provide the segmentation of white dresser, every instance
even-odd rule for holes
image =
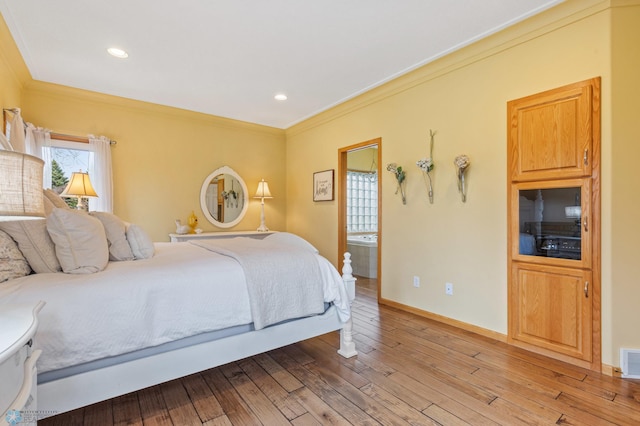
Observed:
[[[37,372],[36,363],[41,353],[40,350],[32,350],[32,340],[36,332],[38,321],[37,315],[44,305],[43,301],[34,306],[15,306],[8,309],[3,308],[0,315],[0,426],[18,424],[22,426],[36,424],[38,415],[37,408]]]
[[[219,239],[239,237],[249,237],[259,239],[265,238],[267,236],[277,231],[259,232],[261,231],[231,231],[227,232],[221,231],[223,232],[205,232],[198,234],[174,234],[176,233],[169,234],[171,242],[180,242],[192,240],[209,239]]]

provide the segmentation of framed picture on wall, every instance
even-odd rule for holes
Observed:
[[[334,169],[323,171],[313,173],[313,201],[330,201],[334,200]]]

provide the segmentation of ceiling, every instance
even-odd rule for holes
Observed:
[[[429,62],[557,4],[564,0],[241,0],[122,0],[100,1],[72,0],[0,0],[0,9],[33,79],[280,128],[288,127]],[[126,59],[115,58],[106,53],[108,47],[117,47],[129,52]],[[287,101],[276,101],[273,96],[279,93],[288,95]]]

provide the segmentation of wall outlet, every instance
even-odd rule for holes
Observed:
[[[446,295],[453,295],[453,284],[451,283],[446,283],[445,287],[445,291]]]
[[[414,276],[413,279],[413,286],[417,288],[421,287],[420,286],[420,280],[419,276]]]

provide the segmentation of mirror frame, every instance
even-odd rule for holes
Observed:
[[[231,168],[227,166],[222,166],[214,171],[206,177],[202,185],[200,193],[200,204],[202,212],[209,222],[215,226],[221,228],[230,228],[238,224],[244,217],[248,209],[249,200],[247,187],[243,179]],[[242,188],[243,194],[242,193],[243,205],[242,209],[235,220],[228,222],[221,222],[216,220],[209,211],[206,202],[206,195],[208,187],[213,178],[222,174],[230,175],[235,178],[240,184]]]

